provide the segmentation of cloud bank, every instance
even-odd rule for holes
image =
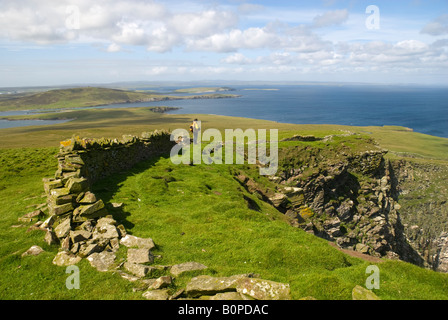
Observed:
[[[313,18],[295,23],[282,21],[281,16],[263,21],[256,19],[270,12],[262,5],[246,3],[235,5],[204,4],[200,2],[170,2],[170,6],[163,2],[135,0],[129,1],[93,1],[82,0],[38,1],[34,0],[12,1],[0,0],[0,42],[37,45],[44,47],[63,45],[91,45],[113,55],[120,52],[131,52],[136,48],[143,48],[149,53],[167,53],[178,52],[216,55],[215,63],[190,65],[192,63],[160,63],[156,66],[149,66],[144,73],[152,75],[201,72],[205,74],[227,74],[250,73],[255,75],[272,73],[281,74],[352,73],[363,72],[440,73],[448,68],[448,15],[442,15],[422,25],[419,34],[432,38],[430,42],[415,38],[398,39],[394,41],[386,40],[368,40],[372,33],[359,31],[365,25],[353,26],[353,21],[362,20],[367,16],[354,16],[348,9],[330,10],[312,14],[297,11],[298,16]],[[336,38],[326,38],[327,30],[334,32],[356,33],[361,38],[351,41],[340,41]]]

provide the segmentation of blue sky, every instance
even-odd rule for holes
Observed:
[[[0,87],[54,85],[81,83],[108,83],[122,81],[254,80],[393,83],[446,84],[448,79],[448,0],[359,1],[353,0],[290,1],[198,0],[184,1],[102,0],[18,1],[0,0]],[[365,9],[374,4],[374,11]]]

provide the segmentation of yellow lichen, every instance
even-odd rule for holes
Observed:
[[[302,218],[304,219],[308,219],[314,216],[314,213],[311,208],[304,206],[302,206],[299,211]]]
[[[60,143],[63,147],[67,147],[71,145],[72,141],[73,140],[68,140],[64,141],[61,141]]]

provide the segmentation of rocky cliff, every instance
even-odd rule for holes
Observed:
[[[448,205],[447,201],[448,197],[448,167],[445,163],[438,161],[424,161],[417,159],[401,159],[391,161],[391,165],[394,176],[393,186],[401,205],[400,213],[404,228],[404,233],[412,247],[419,252],[429,267],[435,270],[448,273]]]
[[[399,259],[446,273],[448,258],[448,207],[446,203],[446,184],[441,181],[448,176],[446,167],[434,165],[430,169],[426,166],[404,161],[390,161],[385,158],[387,151],[381,149],[372,141],[364,141],[361,148],[340,144],[319,144],[305,143],[279,149],[279,170],[276,176],[269,177],[270,182],[257,180],[243,171],[236,175],[237,180],[250,192],[256,194],[289,217],[291,225],[301,228],[320,237],[336,243],[341,248],[350,249],[374,256]],[[414,198],[417,189],[421,192],[419,198]],[[437,187],[433,186],[437,175]]]

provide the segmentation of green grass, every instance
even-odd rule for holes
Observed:
[[[288,225],[281,214],[273,208],[245,191],[233,177],[234,172],[241,170],[253,170],[244,165],[237,166],[217,165],[173,165],[167,158],[159,158],[139,164],[130,171],[103,180],[95,185],[95,193],[106,202],[124,202],[123,209],[110,209],[115,219],[124,224],[128,232],[137,236],[153,238],[157,246],[153,253],[163,257],[155,262],[166,265],[190,261],[201,262],[209,267],[206,273],[221,276],[253,272],[266,279],[289,283],[294,300],[310,295],[318,299],[351,299],[351,290],[356,285],[364,285],[366,278],[365,269],[370,263],[347,255],[329,245],[326,241]],[[17,218],[34,209],[30,206],[44,202],[41,178],[53,176],[56,166],[56,148],[0,149],[0,162],[2,166],[0,192],[0,226],[1,230],[0,267],[2,271],[0,286],[0,299],[141,299],[141,292],[132,292],[135,285],[113,273],[98,272],[84,259],[80,264],[81,290],[69,290],[64,286],[68,275],[63,267],[54,266],[51,262],[59,247],[45,245],[42,231],[26,232],[27,228],[10,227],[19,224]],[[383,299],[448,299],[448,275],[437,273],[397,261],[387,261],[380,264],[381,288],[374,292]],[[35,244],[42,246],[45,252],[38,256],[21,257],[22,253]],[[173,290],[185,286],[191,275],[176,279]],[[259,210],[249,209],[245,197],[258,204]],[[119,260],[124,257],[123,247],[119,253]]]
[[[33,147],[43,147],[58,146],[59,142],[75,135],[99,138],[103,137],[112,138],[120,137],[124,134],[132,134],[139,135],[143,132],[158,129],[173,130],[177,128],[188,128],[194,118],[201,119],[204,131],[208,128],[216,128],[220,130],[230,128],[279,129],[279,140],[297,135],[312,135],[322,138],[329,135],[342,134],[348,131],[360,134],[364,137],[368,136],[378,142],[381,147],[390,151],[387,156],[392,158],[401,157],[409,157],[414,161],[433,161],[445,163],[448,161],[448,139],[413,132],[401,127],[358,127],[335,125],[300,125],[280,123],[271,121],[243,118],[209,115],[187,114],[164,114],[152,112],[149,108],[92,109],[80,110],[73,110],[55,113],[47,113],[43,115],[32,115],[9,118],[22,119],[74,119],[62,124],[43,126],[36,126],[0,129],[1,138],[0,143],[0,148]],[[348,138],[356,140],[358,136]],[[325,147],[325,142],[320,144]]]
[[[21,149],[0,150],[1,177],[0,182],[0,201],[2,205],[0,211],[0,240],[2,244],[0,248],[0,267],[1,271],[0,292],[0,299],[26,300],[33,299],[135,299],[140,297],[132,293],[132,288],[129,283],[117,275],[105,274],[98,272],[90,266],[87,261],[82,261],[79,265],[83,290],[67,290],[65,284],[67,275],[64,268],[53,265],[52,261],[58,250],[58,246],[48,246],[43,240],[44,233],[40,231],[33,231],[27,232],[27,227],[12,227],[21,224],[17,219],[27,213],[33,211],[36,205],[45,203],[46,199],[43,195],[42,178],[53,176],[57,163],[54,156],[57,152],[57,148],[19,148]],[[33,245],[39,245],[46,251],[38,256],[21,257],[22,253]]]
[[[130,171],[97,183],[94,190],[106,202],[124,202],[123,209],[110,210],[115,218],[124,224],[129,232],[137,236],[153,238],[158,247],[153,253],[163,256],[156,264],[172,264],[194,260],[208,265],[208,274],[225,276],[249,272],[259,273],[265,279],[290,283],[293,299],[310,296],[320,299],[351,299],[351,290],[356,285],[363,285],[367,277],[365,270],[370,263],[347,255],[329,245],[326,241],[289,226],[279,212],[245,191],[233,177],[235,170],[250,170],[245,166],[210,165],[174,165],[167,159],[161,158],[140,164]],[[194,118],[202,119],[203,129],[250,128],[279,129],[279,140],[298,134],[320,137],[342,133],[346,130],[361,134],[347,137],[337,137],[329,142],[281,142],[280,146],[311,146],[332,152],[340,148],[362,151],[371,147],[371,138],[390,151],[388,158],[412,157],[412,161],[446,164],[448,160],[448,140],[416,133],[400,127],[355,127],[332,125],[293,125],[252,119],[205,115],[175,115],[155,113],[148,108],[109,109],[74,110],[37,116],[52,119],[64,117],[74,120],[58,125],[1,129],[0,152],[0,239],[0,268],[2,272],[0,284],[0,299],[141,299],[141,293],[131,291],[134,285],[115,274],[97,272],[84,259],[79,265],[81,273],[81,290],[69,290],[65,288],[66,268],[54,266],[51,261],[59,248],[45,245],[42,231],[26,232],[26,227],[16,228],[10,227],[19,224],[17,218],[33,210],[35,206],[44,202],[42,178],[53,176],[57,166],[55,155],[59,142],[73,136],[119,138],[124,134],[138,134],[157,129],[187,128]],[[381,288],[374,292],[383,299],[448,299],[448,276],[398,261],[386,261],[380,264]],[[22,253],[35,244],[42,246],[46,252],[36,257],[21,257]],[[181,277],[174,282],[176,287],[183,287],[190,277]],[[257,205],[258,210],[249,209],[247,198]],[[124,253],[122,248],[118,259],[123,259]]]

